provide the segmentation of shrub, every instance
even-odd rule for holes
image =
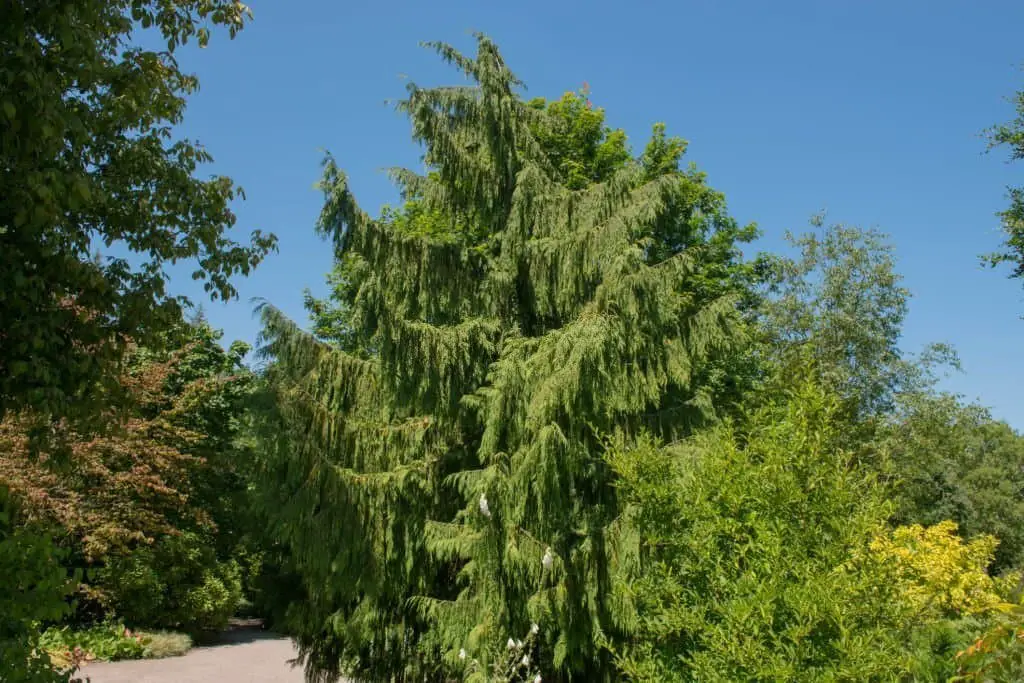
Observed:
[[[197,630],[214,630],[224,627],[239,604],[242,596],[240,570],[234,561],[221,562],[217,559],[214,549],[196,534],[184,533],[164,537],[151,545],[141,547],[129,555],[113,556],[98,573],[97,580],[105,593],[108,608],[125,621],[140,627]]]
[[[945,521],[927,528],[917,524],[897,528],[879,535],[870,543],[870,551],[882,562],[890,565],[905,600],[916,613],[936,612],[946,616],[987,612],[1001,602],[995,581],[986,573],[986,568],[992,563],[998,540],[991,536],[981,536],[966,543],[957,534],[957,525],[951,521]]]
[[[882,488],[836,445],[842,437],[836,418],[837,402],[810,384],[795,391],[787,402],[762,409],[741,426],[721,426],[677,446],[661,447],[649,441],[620,445],[609,459],[627,507],[618,536],[622,563],[619,584],[623,599],[633,608],[632,616],[622,622],[633,638],[616,649],[617,661],[626,679],[637,681],[888,681],[911,675],[909,614],[897,588],[872,563],[855,561],[883,525],[889,511]]]
[[[43,635],[39,645],[53,657],[61,661],[74,659],[74,652],[79,651],[85,660],[112,661],[141,658],[145,652],[144,634],[132,632],[120,623],[107,623],[76,631],[69,626],[48,629]]]
[[[67,683],[70,666],[56,667],[39,647],[42,622],[60,619],[69,610],[65,598],[72,587],[67,575],[59,562],[59,554],[48,536],[37,529],[21,526],[16,519],[16,512],[4,489],[0,486],[0,574],[3,584],[0,594],[0,679],[6,683]]]
[[[169,632],[154,632],[132,631],[119,622],[109,622],[82,629],[74,629],[68,626],[47,629],[40,640],[40,648],[48,653],[52,661],[63,663],[76,660],[87,661],[114,661],[127,659],[158,658],[181,655],[188,651],[192,645],[191,638],[185,634]]]
[[[163,658],[183,655],[190,650],[193,644],[192,639],[187,635],[182,633],[163,631],[143,633],[143,642],[145,647],[143,657],[149,659]]]
[[[978,683],[1017,683],[1024,679],[1024,605],[1000,604],[992,626],[965,649],[957,654],[958,674],[954,681]]]

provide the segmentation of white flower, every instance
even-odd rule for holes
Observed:
[[[516,647],[518,648],[522,648],[523,646],[523,641],[521,640],[517,640],[516,643]]]
[[[533,682],[534,683],[541,683],[542,681],[541,675],[539,674],[537,674],[534,679]]]
[[[464,648],[459,650],[458,656],[460,660],[464,660],[466,658],[467,654]]]
[[[535,623],[532,623],[530,630],[531,634],[535,635],[539,633],[539,625]]]
[[[484,516],[489,518],[491,515],[489,508],[488,502],[485,494],[482,494],[480,498],[479,504],[479,508],[481,512]]]
[[[549,546],[546,550],[542,559],[542,563],[544,568],[550,570],[553,564],[553,555]]]
[[[511,638],[509,638],[507,642],[507,648],[510,650],[515,649],[516,645],[515,641]]]
[[[521,661],[522,666],[524,667],[528,667],[530,662],[530,659],[528,655],[524,655]]]

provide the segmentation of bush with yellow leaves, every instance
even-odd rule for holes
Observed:
[[[986,571],[993,559],[998,540],[992,536],[981,536],[966,542],[957,535],[957,525],[949,520],[927,527],[917,524],[897,528],[878,535],[869,546],[875,558],[888,565],[910,608],[919,614],[932,612],[945,616],[984,613],[994,608],[1003,601],[998,595],[996,583]]]

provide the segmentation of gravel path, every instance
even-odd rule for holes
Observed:
[[[230,635],[227,643],[196,648],[183,656],[156,660],[143,660],[88,664],[77,674],[95,683],[304,683],[302,667],[292,667],[288,662],[296,656],[296,651],[290,640],[258,631],[246,630]]]

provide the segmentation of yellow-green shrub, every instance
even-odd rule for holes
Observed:
[[[951,521],[944,521],[929,527],[916,524],[897,528],[878,535],[870,544],[870,550],[879,561],[888,566],[910,609],[919,614],[932,613],[947,616],[982,613],[992,609],[1002,601],[997,592],[995,583],[986,570],[993,560],[998,541],[994,536],[980,536],[967,542],[957,535],[957,525]]]

